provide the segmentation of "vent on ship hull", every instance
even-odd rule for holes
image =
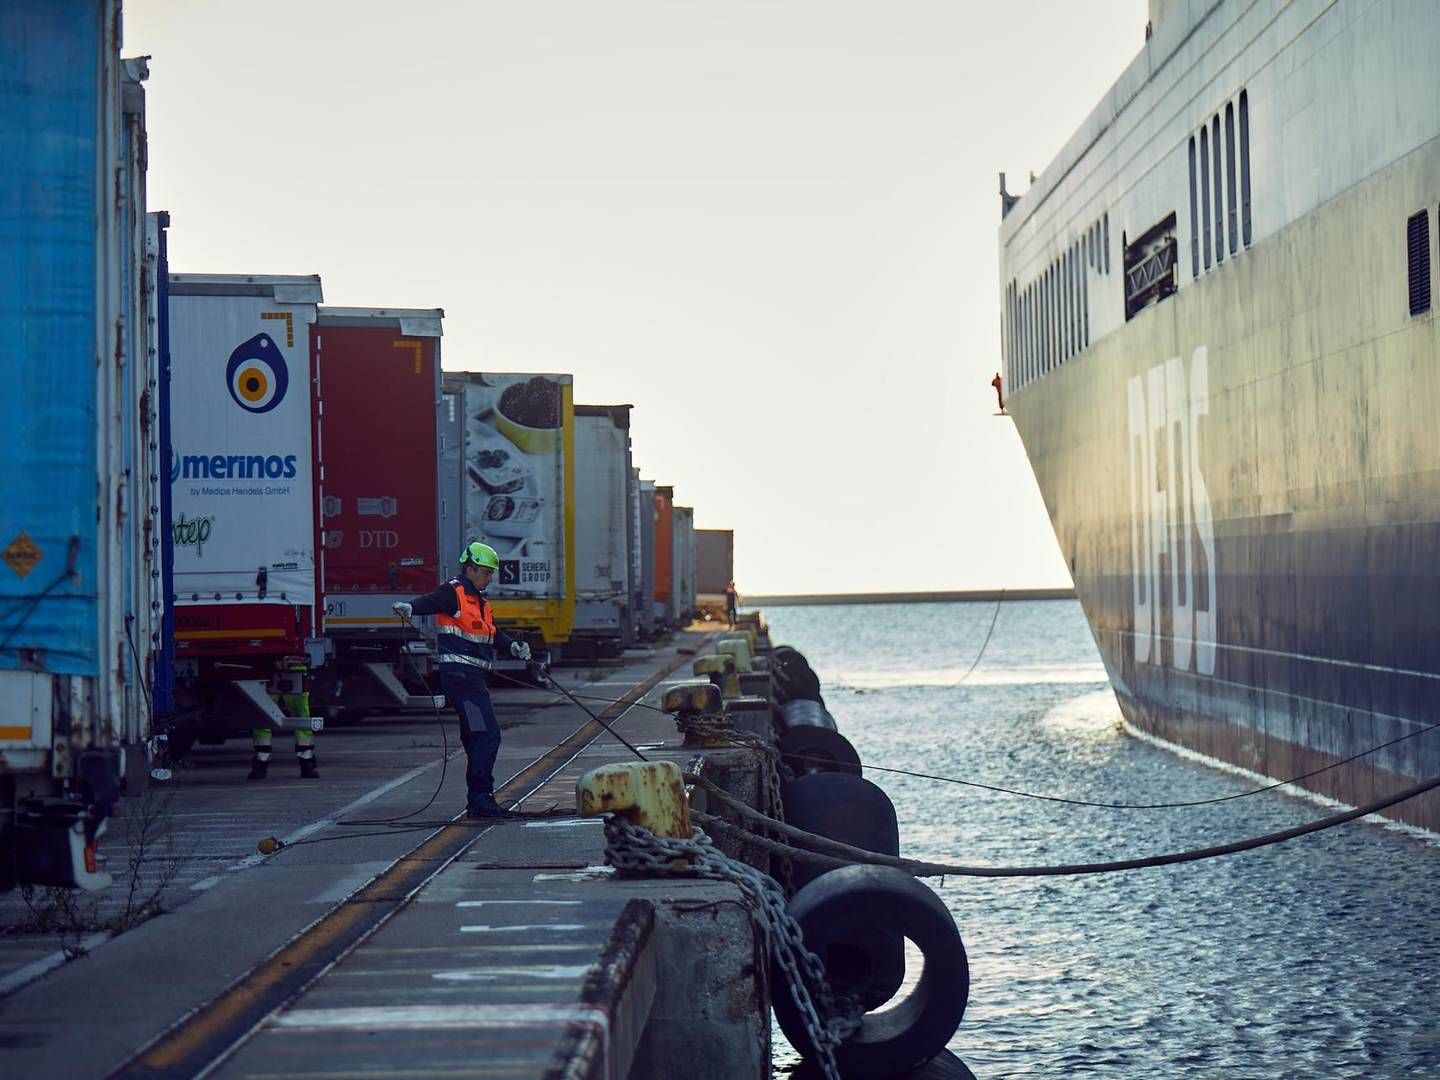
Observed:
[[[1408,218],[1407,226],[1408,276],[1409,294],[1409,312],[1413,317],[1431,309],[1431,285],[1428,210],[1423,210]]]

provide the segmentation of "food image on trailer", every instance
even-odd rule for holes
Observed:
[[[465,387],[465,507],[465,541],[480,539],[496,550],[501,565],[489,592],[497,596],[555,596],[563,592],[564,443],[562,386],[570,385],[570,375],[485,374],[471,376]]]

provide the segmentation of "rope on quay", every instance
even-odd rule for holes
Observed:
[[[839,863],[862,863],[889,866],[917,876],[1021,877],[1070,876],[1116,872],[1199,861],[1261,848],[1331,828],[1374,813],[1439,787],[1440,775],[1363,806],[1282,831],[1227,844],[1182,852],[1109,862],[1045,866],[993,867],[935,863],[877,854],[801,830],[754,810],[702,776],[686,773],[685,781],[699,786],[744,817],[806,846],[799,850],[767,840],[746,829],[748,841],[768,850],[781,849],[779,853],[812,857],[818,853]],[[735,826],[711,815],[691,812],[703,826],[735,830]]]

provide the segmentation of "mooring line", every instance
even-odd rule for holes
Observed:
[[[957,688],[966,681],[976,668],[986,652],[995,628],[1006,590],[1002,588],[997,596],[994,610],[991,621],[980,649],[970,667],[962,677],[947,689]]]
[[[1096,863],[1044,866],[994,867],[936,863],[884,855],[848,845],[802,830],[755,811],[703,777],[686,773],[686,782],[698,784],[745,818],[808,846],[805,855],[822,854],[843,863],[864,863],[895,867],[919,877],[949,876],[1012,877],[1070,876],[1115,872],[1185,863],[1235,854],[1283,842],[1331,828],[1377,812],[1439,787],[1440,777],[1430,779],[1363,806],[1282,831],[1227,844],[1193,850],[1139,858]],[[763,848],[775,843],[746,830],[747,838]],[[719,822],[722,827],[734,827],[710,815],[699,815],[696,820]]]
[[[943,775],[923,772],[896,767],[861,763],[863,769],[958,785],[1040,801],[1096,808],[1124,810],[1176,809],[1223,803],[1279,789],[1341,767],[1396,744],[1440,728],[1440,724],[1427,725],[1383,743],[1369,747],[1350,756],[1313,770],[1256,788],[1206,799],[1159,803],[1123,803],[1094,801],[1046,794]],[[795,754],[786,757],[802,762],[826,765],[834,764],[832,758]],[[741,749],[754,748],[751,743],[740,741],[723,742],[723,748]],[[588,701],[613,703],[615,699],[580,694],[571,696]],[[632,707],[643,708],[673,716],[662,708],[643,702],[635,702]]]

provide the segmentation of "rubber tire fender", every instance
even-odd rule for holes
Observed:
[[[833,731],[838,731],[838,727],[833,717],[821,702],[806,698],[791,698],[779,706],[785,730],[806,727],[827,729]]]
[[[897,816],[888,795],[874,783],[846,772],[814,772],[782,784],[781,795],[787,823],[824,837],[881,854],[899,855],[899,836]],[[874,1008],[889,999],[902,985],[905,970],[904,943],[900,937],[879,927],[857,932],[849,943],[848,963],[854,972],[865,972],[862,1000],[866,1008]],[[792,862],[791,881],[797,890],[828,873],[824,866],[795,858]]]
[[[930,888],[902,871],[890,867],[851,865],[828,872],[797,892],[788,909],[801,928],[807,947],[824,961],[827,955],[862,931],[886,930],[912,940],[925,958],[920,978],[905,999],[879,1013],[867,1013],[859,1029],[836,1049],[836,1062],[843,1077],[863,1079],[894,1077],[925,1064],[941,1052],[960,1025],[968,1001],[969,979],[968,959],[959,930],[944,903]],[[817,1056],[788,988],[777,986],[772,1000],[776,1018],[789,1042],[811,1061]],[[838,994],[846,993],[843,983],[831,985]]]
[[[823,702],[818,678],[803,655],[789,646],[781,646],[772,653],[770,667],[776,689],[776,703],[781,704],[799,698]]]
[[[890,855],[899,855],[898,822],[893,804],[882,789],[861,777],[842,772],[815,772],[783,783],[781,790],[786,822],[806,831],[873,852]],[[812,864],[796,859],[794,870],[797,888],[825,872]]]
[[[784,762],[797,777],[822,772],[838,772],[861,776],[861,763],[858,753],[847,739],[836,731],[816,726],[789,727],[778,741],[778,749]]]

